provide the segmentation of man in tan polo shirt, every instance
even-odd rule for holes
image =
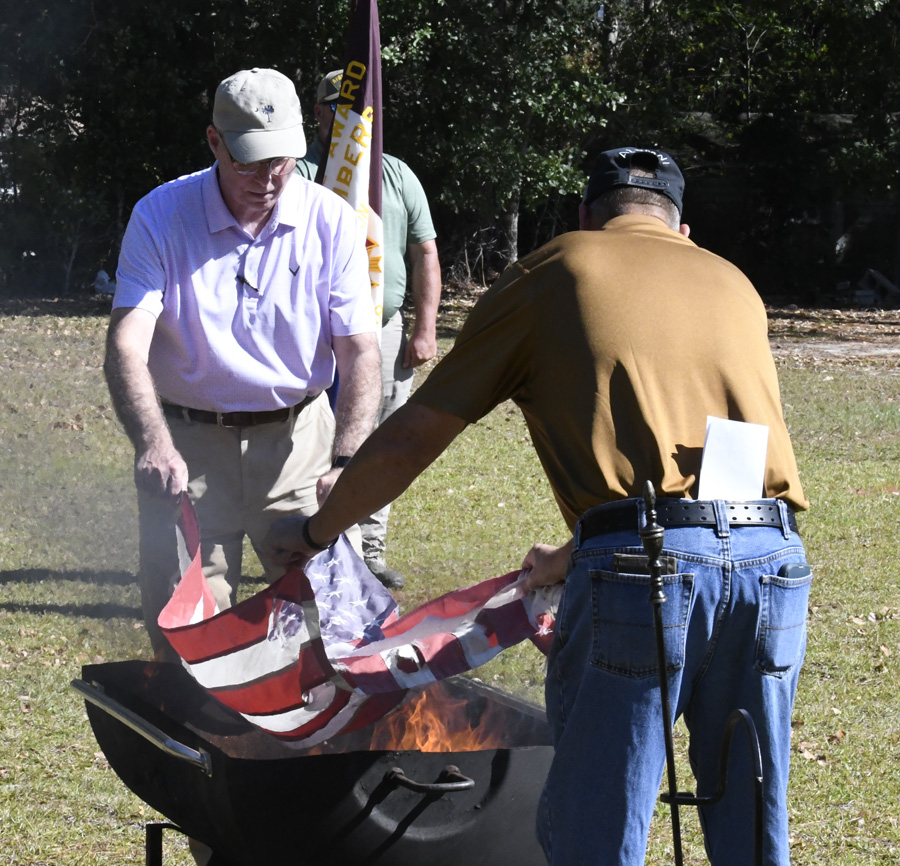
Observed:
[[[304,562],[339,532],[401,492],[465,429],[507,398],[518,404],[573,539],[561,547],[536,544],[524,558],[532,587],[566,580],[546,680],[547,707],[556,752],[538,814],[538,836],[551,863],[641,866],[664,763],[664,742],[647,559],[638,532],[645,522],[642,486],[649,479],[658,493],[659,522],[665,527],[665,624],[669,690],[675,717],[683,713],[691,735],[690,750],[700,796],[713,794],[724,722],[736,707],[750,711],[761,737],[765,782],[764,863],[789,864],[786,801],[792,707],[806,642],[805,616],[811,578],[793,512],[807,509],[782,411],[763,304],[747,278],[728,262],[694,245],[681,218],[684,178],[669,154],[628,147],[602,153],[586,186],[579,231],[561,236],[509,268],[475,306],[452,349],[410,400],[361,446],[317,515],[285,518],[274,526],[267,543],[283,561]],[[758,500],[696,500],[708,416],[768,427],[768,444]],[[752,786],[747,782],[716,805],[701,808],[708,853],[714,866],[750,864],[754,853]],[[737,780],[750,777],[750,756],[739,747],[732,756],[731,773]]]

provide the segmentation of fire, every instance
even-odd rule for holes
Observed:
[[[438,683],[402,705],[397,710],[377,722],[373,727],[370,749],[381,751],[451,752],[489,750],[508,747],[508,734],[505,723],[505,714],[490,702],[453,697],[442,684]]]

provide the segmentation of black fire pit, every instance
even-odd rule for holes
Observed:
[[[371,750],[372,732],[364,729],[307,752],[298,751],[255,727],[214,699],[178,665],[132,661],[85,666],[73,686],[83,695],[94,734],[112,768],[133,792],[188,835],[212,848],[217,866],[256,866],[272,862],[288,866],[353,866],[357,864],[465,866],[542,866],[546,863],[533,831],[537,801],[553,755],[543,709],[467,678],[456,678],[428,687],[438,697],[461,698],[472,722],[490,713],[501,738],[501,746],[469,751],[437,752]]]

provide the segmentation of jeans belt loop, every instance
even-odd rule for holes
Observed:
[[[639,498],[636,500],[638,520],[637,521],[637,530],[639,531],[646,528],[647,524],[647,512],[646,503],[643,498]]]
[[[782,529],[784,538],[789,539],[791,532],[789,520],[790,511],[785,500],[778,500],[777,505],[782,522]]]
[[[714,511],[716,522],[716,536],[720,538],[727,538],[730,534],[730,527],[728,517],[725,510],[725,506],[723,500],[713,500]]]

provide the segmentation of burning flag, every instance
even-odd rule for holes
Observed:
[[[221,701],[258,726],[283,739],[307,747],[370,724],[401,703],[407,690],[483,665],[504,649],[529,638],[546,653],[553,628],[555,606],[561,587],[524,594],[521,574],[514,572],[441,596],[398,618],[395,602],[344,538],[309,562],[304,570],[295,567],[263,591],[225,611],[218,612],[200,565],[200,532],[193,507],[185,497],[179,527],[190,562],[158,623],[194,678]]]
[[[340,92],[327,153],[319,164],[316,181],[346,199],[356,212],[361,230],[365,232],[372,294],[380,333],[383,304],[383,268],[384,252],[381,214],[382,204],[382,111],[379,19],[376,0],[353,0],[348,37],[348,46]]]

